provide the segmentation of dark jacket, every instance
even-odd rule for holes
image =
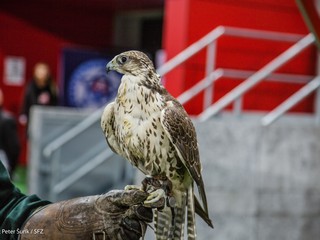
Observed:
[[[16,120],[8,113],[4,111],[0,108],[0,149],[4,151],[6,155],[10,168],[10,172],[14,172],[16,165],[17,165],[20,152],[20,144],[18,135],[17,131]]]
[[[27,87],[25,93],[21,113],[29,118],[29,114],[31,106],[36,105],[56,106],[58,104],[57,91],[56,87],[52,81],[49,81],[49,83],[46,87],[42,88],[37,87],[34,80],[32,80]]]

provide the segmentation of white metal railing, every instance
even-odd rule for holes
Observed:
[[[280,67],[295,56],[301,52],[307,47],[311,45],[315,40],[314,36],[310,33],[281,54],[258,71],[228,93],[214,104],[201,113],[198,117],[201,121],[204,121],[220,112],[224,108],[247,92],[258,83],[264,79],[271,73]]]
[[[237,37],[241,37],[284,42],[295,42],[299,41],[299,44],[297,43],[281,57],[287,61],[297,54],[314,41],[313,36],[310,36],[304,40],[302,40],[304,36],[298,34],[282,33],[267,31],[220,26],[218,27],[202,38],[171,59],[158,69],[158,73],[163,76],[170,71],[184,62],[198,52],[207,47],[206,68],[205,66],[206,77],[190,89],[180,95],[178,98],[182,103],[189,100],[202,91],[204,91],[203,113],[199,115],[199,120],[205,120],[221,111],[225,107],[232,102],[235,102],[234,107],[234,111],[236,114],[240,114],[242,107],[242,95],[246,93],[251,87],[247,89],[238,96],[233,99],[233,95],[238,90],[231,92],[225,96],[216,103],[211,106],[214,92],[214,82],[222,77],[227,73],[235,72],[237,70],[219,71],[222,69],[215,69],[215,58],[217,45],[217,41],[222,35]],[[255,74],[255,78],[265,76],[255,83],[252,86],[269,76],[274,70],[270,71],[268,68],[276,66],[277,69],[280,65],[282,60],[281,58],[271,64],[264,71],[259,71],[260,76]],[[283,75],[281,81],[293,82],[297,77],[287,75]],[[253,83],[252,77],[246,81],[243,84],[249,85]],[[292,52],[298,49],[298,53],[292,54]],[[223,103],[226,99],[228,103]],[[310,76],[301,76],[305,78]],[[307,46],[303,46],[306,42]]]
[[[52,153],[68,142],[91,126],[99,121],[100,118],[103,110],[103,108],[101,108],[95,111],[79,123],[57,138],[46,146],[43,151],[44,156],[49,157],[53,154]]]
[[[178,96],[178,100],[183,104],[191,99],[202,91],[204,91],[204,111],[197,117],[203,121],[216,114],[231,103],[234,102],[234,113],[240,114],[242,107],[242,96],[254,86],[262,80],[268,80],[272,79],[276,81],[289,82],[302,82],[311,80],[313,76],[286,74],[281,75],[271,73],[298,54],[314,42],[314,38],[312,34],[305,36],[294,34],[265,31],[230,27],[223,27],[221,25],[174,57],[158,69],[159,74],[163,76],[170,71],[184,62],[198,52],[207,47],[207,55],[205,72],[207,76],[185,92]],[[215,69],[215,58],[217,43],[217,39],[224,35],[276,41],[289,42],[294,42],[295,44],[257,72],[253,73],[249,76],[246,74],[250,71],[242,71],[231,69],[226,70],[222,69]],[[236,74],[246,76],[246,80],[211,106],[214,92],[213,83],[222,77],[226,76],[235,78],[239,78]],[[317,95],[320,96],[320,90]],[[300,98],[304,95],[298,95]]]
[[[50,201],[54,201],[56,200],[58,195],[88,173],[89,172],[93,170],[100,165],[105,161],[110,158],[113,154],[114,153],[109,150],[109,151],[106,149],[102,151],[102,152],[98,154],[88,162],[81,166],[71,174],[67,177],[59,182],[54,182],[51,187]],[[55,160],[59,161],[59,158]]]

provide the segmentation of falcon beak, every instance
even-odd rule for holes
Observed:
[[[112,70],[114,70],[114,67],[112,59],[106,66],[106,70],[107,74]]]

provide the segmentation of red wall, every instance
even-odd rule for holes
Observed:
[[[167,0],[165,7],[165,33],[163,43],[169,59],[194,42],[199,39],[219,25],[283,32],[305,34],[309,33],[293,0],[286,0],[281,1],[273,0],[220,0],[211,1],[195,0]],[[217,67],[250,70],[258,70],[290,46],[290,44],[230,37],[224,37],[218,40]],[[303,85],[297,84],[288,84],[269,82],[263,82],[245,95],[244,100],[244,108],[248,110],[271,110]],[[177,70],[167,75],[166,86],[173,95],[177,96],[204,77],[205,51],[202,51]],[[315,74],[315,47],[309,49],[277,71],[285,73]],[[214,102],[242,81],[223,78],[215,84]],[[198,114],[202,108],[202,93],[184,106],[190,114]],[[292,111],[313,112],[313,95],[295,107]]]

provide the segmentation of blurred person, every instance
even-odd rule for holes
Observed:
[[[13,240],[17,239],[24,240],[50,239],[79,240],[90,239],[103,240],[137,240],[144,236],[146,231],[147,223],[151,223],[153,218],[152,207],[161,207],[164,203],[164,199],[155,205],[146,207],[143,203],[149,195],[145,192],[137,189],[133,190],[114,190],[105,194],[92,196],[81,197],[54,203],[41,199],[35,195],[28,196],[23,194],[14,186],[10,180],[6,170],[0,161],[0,240]]]
[[[26,88],[23,101],[21,113],[19,120],[20,124],[26,125],[28,122],[30,111],[31,106],[35,105],[56,106],[58,103],[58,99],[57,88],[52,78],[49,66],[46,63],[40,62],[35,65],[33,78]]]
[[[9,172],[11,177],[12,177],[18,163],[19,156],[20,152],[20,144],[17,130],[17,126],[16,121],[12,115],[3,109],[3,103],[4,99],[2,90],[0,88],[0,159],[6,166]]]

